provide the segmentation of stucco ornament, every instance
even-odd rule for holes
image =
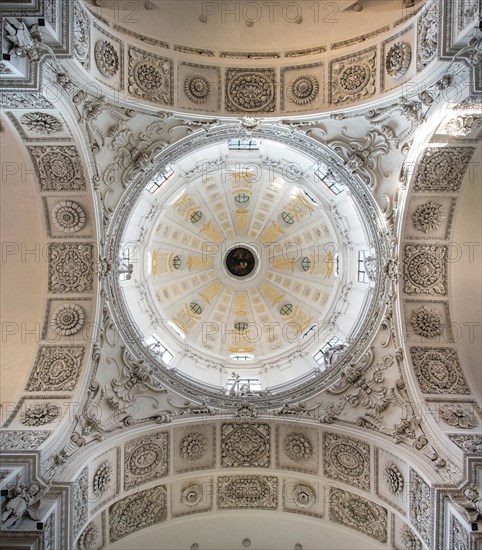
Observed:
[[[314,75],[301,75],[289,83],[287,91],[287,96],[289,100],[298,105],[305,105],[312,102],[316,98],[319,91],[319,85],[318,81]]]
[[[183,459],[193,462],[197,461],[204,457],[207,451],[207,440],[202,434],[193,432],[195,433],[190,433],[183,438],[180,445],[180,454]]]
[[[52,135],[60,132],[63,127],[59,119],[50,114],[42,112],[30,112],[23,115],[20,119],[22,123],[27,129],[33,133],[46,136]]]
[[[187,75],[184,81],[184,91],[189,100],[195,103],[201,104],[206,103],[214,91],[214,87],[207,77],[197,73]]]
[[[310,508],[316,501],[316,496],[315,492],[313,488],[307,485],[302,485],[300,484],[295,487],[292,494],[294,502],[298,507],[303,508]]]
[[[181,494],[181,503],[189,507],[194,507],[202,501],[203,495],[202,485],[195,483],[191,484],[184,489]]]
[[[115,76],[119,69],[119,56],[113,45],[108,40],[100,40],[95,43],[94,53],[96,64],[100,72],[105,76],[109,78]]]
[[[420,307],[420,308],[413,310],[410,319],[415,333],[425,338],[432,338],[441,335],[442,331],[442,320],[440,314],[436,311],[425,306]]]
[[[283,443],[283,449],[288,457],[295,462],[305,462],[310,459],[313,453],[313,446],[311,442],[307,437],[300,433],[293,433],[286,436]]]
[[[392,45],[387,54],[385,62],[386,71],[393,79],[398,79],[405,75],[411,62],[411,47],[409,43],[405,42],[397,42]]]
[[[6,529],[14,527],[18,527],[18,523],[26,513],[35,521],[40,520],[39,511],[41,500],[50,488],[50,485],[42,487],[37,483],[33,482],[28,485],[20,482],[21,476],[17,473],[15,485],[8,492],[8,499],[5,506],[4,511],[1,516],[1,526]]]
[[[383,473],[385,481],[390,492],[395,495],[399,495],[403,492],[404,484],[403,477],[398,467],[394,463],[386,465]]]
[[[65,200],[66,201],[61,201],[55,204],[52,210],[52,218],[56,227],[65,233],[74,233],[79,231],[84,227],[86,220],[85,212],[79,204],[73,201]]]
[[[63,304],[57,308],[53,315],[51,324],[55,332],[63,336],[70,336],[76,334],[84,326],[85,316],[83,309],[78,304]]]
[[[429,202],[419,205],[412,214],[413,223],[415,228],[426,233],[437,230],[440,226],[443,219],[444,209],[442,205],[430,200]]]
[[[95,495],[100,496],[107,492],[109,489],[113,480],[113,467],[109,461],[105,461],[100,464],[96,471],[94,475],[93,482],[93,490]]]

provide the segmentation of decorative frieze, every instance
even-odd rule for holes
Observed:
[[[90,292],[93,288],[93,266],[94,262],[93,245],[89,243],[57,243],[48,245],[49,273],[48,290],[53,293]]]
[[[164,477],[168,474],[168,432],[160,432],[153,435],[145,436],[130,441],[125,445],[124,478],[124,488],[127,490],[133,487]]]
[[[129,51],[129,59],[128,74],[129,82],[128,87],[129,93],[135,96],[149,101],[166,105],[173,105],[173,61],[138,49],[130,46]]]
[[[417,531],[422,539],[431,549],[432,533],[433,496],[429,486],[416,471],[410,469],[409,504],[409,515],[410,521]]]
[[[218,509],[243,509],[250,508],[277,509],[278,505],[278,478],[273,476],[247,475],[240,475],[236,476],[220,476],[218,479]]]
[[[227,112],[274,112],[276,105],[276,83],[275,74],[273,69],[259,69],[255,70],[247,69],[228,69],[226,72],[226,98],[225,103]]]
[[[223,424],[221,430],[221,462],[223,467],[238,467],[242,466],[261,467],[269,467],[270,455],[270,430],[267,424],[248,423],[246,424]]]
[[[75,389],[80,372],[84,353],[84,346],[60,346],[56,347],[42,346],[39,350],[31,375],[26,386],[26,391],[72,391]]]
[[[386,509],[362,497],[337,488],[330,487],[329,514],[330,519],[335,522],[359,531],[369,536],[382,543],[387,542],[387,531],[388,521]]]
[[[116,541],[139,530],[161,522],[165,520],[167,516],[167,491],[165,486],[161,485],[147,490],[137,492],[112,505],[109,510],[110,525],[109,530],[111,543]]]
[[[86,189],[86,183],[84,178],[82,165],[76,146],[30,146],[28,149],[34,163],[39,181],[40,187],[42,191],[74,191]]]
[[[458,360],[456,349],[449,348],[413,347],[410,348],[414,369],[422,392],[428,394],[469,394],[470,392]]]
[[[457,192],[460,188],[462,181],[471,158],[474,152],[474,148],[468,147],[445,147],[441,148],[428,148],[425,153],[419,165],[416,176],[414,190],[420,192]]]
[[[442,245],[406,244],[404,248],[404,293],[411,294],[446,295],[448,291],[447,280],[447,245]]]
[[[324,433],[323,448],[324,469],[325,475],[329,478],[339,480],[365,490],[370,490],[370,446],[362,441],[331,433]]]

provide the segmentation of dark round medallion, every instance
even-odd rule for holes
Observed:
[[[251,251],[242,247],[233,248],[227,255],[226,260],[226,266],[229,272],[237,277],[244,277],[250,274],[253,270],[255,266],[255,257]]]

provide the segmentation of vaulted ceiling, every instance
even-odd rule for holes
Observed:
[[[2,296],[1,429],[2,537],[9,548],[267,548],[476,548],[482,544],[481,325],[481,72],[477,6],[469,0],[416,1],[386,0],[250,3],[143,1],[41,1],[5,3],[2,24],[2,188]],[[42,496],[35,508],[22,509],[19,482]]]

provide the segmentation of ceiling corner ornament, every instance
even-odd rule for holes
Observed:
[[[30,112],[21,116],[20,121],[30,132],[40,135],[47,136],[53,135],[62,131],[63,126],[60,120],[49,113],[39,112]]]
[[[154,102],[169,106],[173,104],[173,61],[138,49],[133,47],[129,47],[129,67],[128,71],[129,81],[128,91],[134,96]]]
[[[109,528],[110,540],[114,542],[139,530],[159,523],[165,521],[167,514],[167,491],[165,486],[161,485],[147,490],[137,492],[124,498],[110,507],[109,512],[110,525]]]
[[[425,338],[432,338],[436,336],[440,336],[442,333],[442,320],[440,314],[436,311],[425,306],[420,307],[420,308],[413,310],[410,319],[413,329],[416,334]]]
[[[385,67],[388,75],[395,79],[398,79],[405,75],[411,63],[411,45],[407,42],[397,42],[392,45],[387,53],[385,63]]]
[[[251,70],[243,69],[228,69],[226,72],[226,110],[232,112],[273,112],[275,109],[276,91],[275,76],[274,70],[270,69]]]
[[[180,455],[183,459],[191,462],[195,462],[201,460],[205,455],[207,451],[207,439],[200,433],[194,432],[186,435],[182,440],[180,444]]]
[[[76,202],[69,200],[57,202],[52,209],[52,218],[55,225],[58,229],[65,233],[75,233],[83,229],[86,222],[86,216],[82,207]]]
[[[51,325],[56,333],[62,336],[70,336],[79,332],[84,324],[85,318],[85,314],[82,308],[76,304],[62,304],[55,311],[52,318]]]
[[[434,231],[440,228],[443,219],[444,211],[443,205],[440,204],[433,201],[428,201],[428,202],[420,205],[416,208],[412,215],[413,224],[416,229],[425,233]]]
[[[448,291],[447,280],[447,246],[438,244],[434,245],[416,244],[406,244],[404,248],[404,272],[405,278],[404,289],[405,293],[410,294],[447,295]]]
[[[202,104],[206,103],[215,90],[214,86],[206,76],[196,73],[192,74],[188,74],[184,81],[184,91],[189,100],[193,102],[193,103]]]
[[[244,466],[257,467],[268,467],[270,458],[270,430],[268,424],[245,423],[247,424],[233,424],[223,424],[221,430],[221,461],[223,467],[240,467]]]
[[[351,102],[359,101],[375,94],[376,88],[376,58],[377,54],[376,49],[371,49],[358,55],[333,61],[330,66],[331,78],[331,102],[336,105]]]
[[[288,84],[287,93],[288,99],[297,105],[305,105],[314,101],[318,95],[319,89],[319,84],[317,78],[313,75],[300,75]]]
[[[458,359],[456,350],[451,348],[411,347],[411,352],[414,369],[420,385],[421,391],[426,394],[469,394],[470,391],[467,385]]]
[[[112,464],[108,461],[103,461],[98,467],[94,475],[92,483],[93,487],[93,491],[96,496],[100,496],[107,492],[111,486],[113,482],[113,469]]]
[[[337,488],[331,487],[329,499],[330,507],[329,514],[332,521],[346,526],[359,531],[369,536],[382,543],[387,542],[388,515],[386,509],[362,497]]]
[[[113,44],[106,40],[98,40],[95,45],[94,50],[94,56],[97,67],[101,74],[108,78],[114,77],[117,73],[119,69],[119,56]]]
[[[289,459],[297,463],[302,463],[308,461],[311,457],[313,453],[313,446],[308,437],[300,433],[291,433],[286,436],[283,442],[283,449]]]

